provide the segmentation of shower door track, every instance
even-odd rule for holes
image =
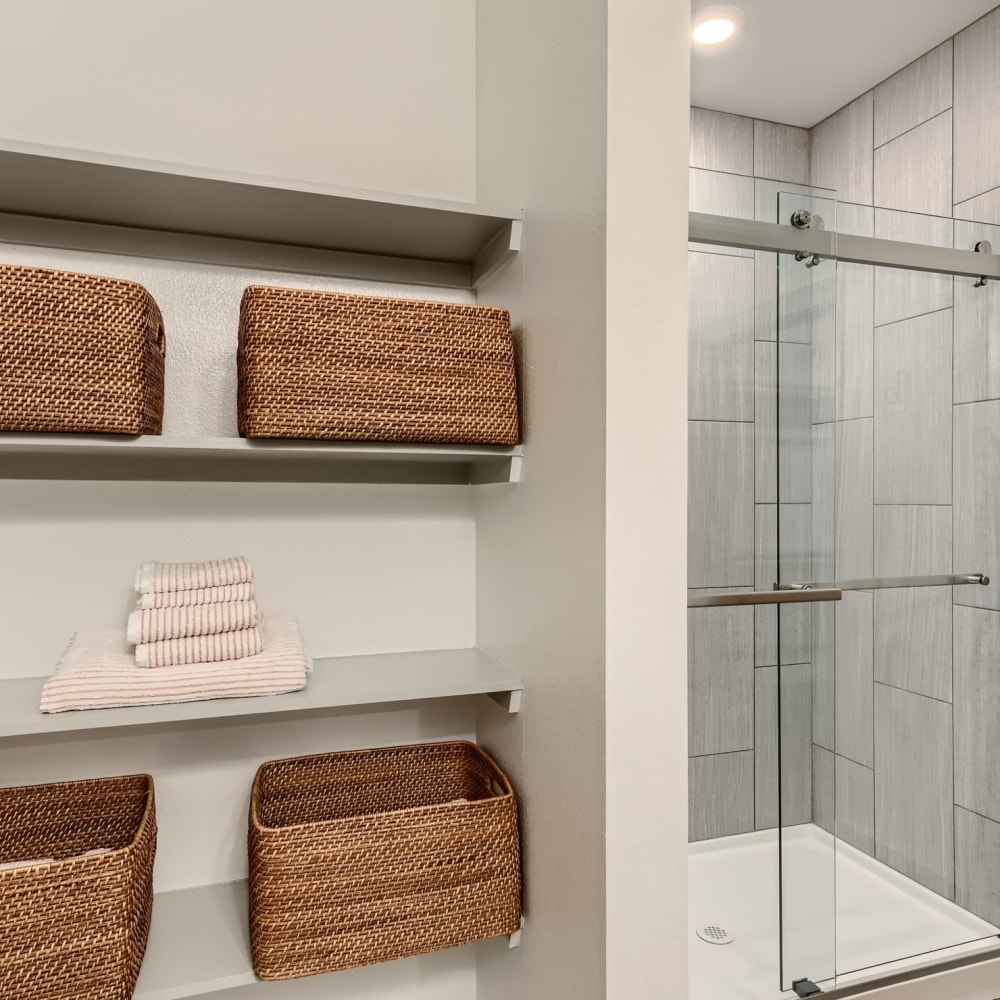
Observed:
[[[784,225],[692,212],[689,216],[689,242],[790,254],[901,269],[1000,280],[1000,254],[948,248],[842,234],[820,228],[797,229],[790,224]]]

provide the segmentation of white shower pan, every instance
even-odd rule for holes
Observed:
[[[824,990],[983,948],[984,942],[1000,933],[996,927],[809,823],[784,830],[784,890],[787,916],[784,942],[787,970],[793,979],[810,978]],[[689,850],[690,1000],[771,1000],[796,994],[779,988],[779,887],[778,831],[768,830],[691,844]],[[698,936],[707,926],[721,929],[728,941],[720,948],[712,935]]]

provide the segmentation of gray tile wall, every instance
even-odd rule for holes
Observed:
[[[813,355],[814,386],[836,402],[814,404],[812,518],[814,570],[834,552],[836,578],[963,572],[1000,572],[1000,282],[975,289],[973,280],[878,268],[872,276],[851,265],[838,267],[836,353],[832,362]],[[813,611],[813,815],[816,822],[911,877],[991,920],[1000,920],[1000,778],[993,762],[1000,753],[1000,586],[904,589],[849,594],[839,607]],[[985,238],[1000,246],[1000,9],[928,53],[812,130],[811,181],[838,189],[838,230],[864,233],[867,224],[878,238],[970,249]]]
[[[777,576],[812,578],[983,571],[999,581],[992,586],[852,593],[839,607],[816,606],[803,615],[783,614],[780,642],[774,610],[692,624],[692,837],[718,836],[774,825],[777,809],[775,718],[780,697],[787,747],[784,810],[798,821],[812,820],[993,922],[1000,919],[1000,779],[993,763],[1000,754],[1000,337],[1000,281],[975,289],[972,280],[850,265],[807,271],[765,254],[699,247],[693,256],[692,429],[692,587],[768,587]],[[701,111],[693,111],[692,206],[699,210],[774,221],[778,192],[793,192],[843,232],[968,249],[984,238],[1000,248],[1000,15],[999,9],[905,68],[810,131]],[[782,381],[780,463],[776,422],[779,367]],[[776,566],[776,526],[781,515],[783,565]],[[839,204],[817,198],[814,188],[835,189]]]
[[[781,701],[783,814],[794,822],[812,821],[991,921],[1000,921],[1000,779],[993,763],[1000,754],[1000,337],[1000,281],[975,289],[972,280],[852,265],[807,270],[766,254],[698,247],[692,257],[692,587],[769,587],[775,578],[816,579],[982,571],[999,581],[991,587],[935,588],[850,593],[841,604],[783,613],[780,634],[773,609],[692,621],[692,837],[729,835],[775,824],[778,808],[776,719]],[[699,110],[693,113],[692,207],[769,222],[778,219],[777,194],[789,191],[843,232],[967,249],[986,238],[1000,249],[1000,9],[922,57],[809,132]],[[833,188],[839,203],[817,197],[815,188]],[[776,565],[779,517],[782,564]]]
[[[810,345],[816,282],[824,279],[798,267],[783,274],[782,339],[778,344],[777,270],[774,256],[716,247],[692,246],[690,255],[689,398],[690,435],[689,518],[689,586],[699,593],[709,589],[770,588],[780,574],[811,579],[812,401],[810,391]],[[804,606],[783,610],[780,628],[775,608],[689,611],[689,677],[690,837],[698,840],[776,826],[778,811],[777,739],[779,635],[783,675],[782,694],[785,821],[808,822],[812,814],[812,611]],[[775,217],[778,191],[808,192],[810,141],[806,130],[693,108],[691,150],[691,209],[768,220]],[[779,379],[779,350],[783,394],[782,455],[795,457],[783,465],[779,490],[776,391]],[[784,565],[777,565],[779,515]]]

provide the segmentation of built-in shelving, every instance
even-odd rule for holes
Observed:
[[[170,481],[410,483],[458,484],[518,482],[522,453],[521,446],[421,445],[279,440],[249,440],[241,438],[178,438],[154,436],[127,437],[107,435],[0,433],[0,478],[23,479]]]
[[[41,714],[38,707],[44,678],[35,677],[0,680],[0,738],[78,732],[92,730],[223,718],[290,714],[299,712],[482,694],[491,696],[511,712],[519,712],[523,681],[516,672],[476,649],[451,649],[316,659],[305,689],[279,696],[223,699],[175,704]]]
[[[0,142],[0,241],[314,274],[463,288],[471,288],[520,248],[520,211],[489,211],[473,205],[263,177],[6,140]]]

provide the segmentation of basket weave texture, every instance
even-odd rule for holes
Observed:
[[[506,310],[464,304],[395,299],[251,285],[241,301],[238,361],[238,420],[241,435],[252,438],[300,438],[394,442],[516,444],[520,439],[513,342]]]
[[[0,862],[53,858],[46,864],[0,870],[0,996],[5,1000],[130,1000],[146,947],[152,904],[152,878],[156,839],[155,809],[152,779],[147,774],[0,789]],[[85,852],[105,848],[105,853],[82,857]]]
[[[250,936],[254,971],[261,979],[278,980],[323,973],[424,953],[515,932],[520,926],[521,873],[516,804],[512,787],[495,763],[478,747],[465,741],[346,752],[269,762],[260,767],[253,786],[250,811]]]
[[[165,340],[162,316],[152,296],[139,284],[118,279],[37,268],[0,265],[0,431],[119,433],[133,435],[162,433]]]

